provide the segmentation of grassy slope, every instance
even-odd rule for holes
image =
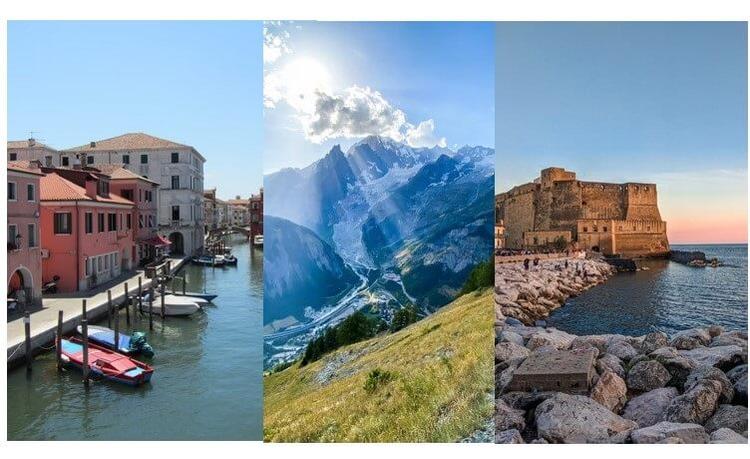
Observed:
[[[452,442],[468,436],[492,416],[493,364],[493,304],[490,289],[480,294],[471,293],[458,299],[427,318],[396,333],[378,337],[340,349],[303,368],[296,365],[264,378],[264,441],[303,442]],[[364,387],[369,372],[375,368],[392,372],[396,377],[373,393],[365,392]],[[325,383],[318,379],[323,368],[335,368],[335,375]]]

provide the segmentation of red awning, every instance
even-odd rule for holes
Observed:
[[[171,245],[171,241],[170,241],[162,236],[158,235],[154,237],[143,241],[142,240],[143,243],[157,247],[161,247]]]

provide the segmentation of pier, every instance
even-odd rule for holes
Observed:
[[[153,280],[146,278],[144,271],[138,269],[132,276],[90,296],[85,292],[73,295],[60,295],[43,299],[43,306],[41,310],[30,313],[29,318],[31,356],[35,355],[53,346],[58,323],[58,311],[62,311],[63,315],[62,331],[64,335],[73,333],[83,318],[82,300],[87,300],[87,318],[90,324],[108,315],[109,291],[112,303],[117,310],[125,301],[125,284],[127,283],[130,294],[138,290],[138,278],[142,279],[142,289],[147,289],[152,286]],[[21,364],[26,358],[26,327],[25,318],[21,317],[7,323],[7,367],[12,368]],[[186,257],[168,258],[158,269],[170,264],[173,272],[183,266],[190,258]]]

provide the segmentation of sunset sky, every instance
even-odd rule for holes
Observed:
[[[574,170],[582,180],[624,182],[656,182],[661,213],[667,224],[670,243],[714,243],[747,242],[747,23],[653,23],[499,23],[496,36],[497,96],[496,137],[497,158],[496,187],[498,193],[537,177],[543,167],[556,166]]]

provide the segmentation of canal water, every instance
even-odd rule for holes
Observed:
[[[140,388],[131,388],[105,381],[92,382],[87,390],[81,382],[81,372],[71,369],[59,374],[56,369],[53,351],[36,358],[30,376],[23,367],[8,373],[8,440],[262,440],[262,322],[263,256],[261,250],[254,249],[237,235],[228,242],[239,261],[236,267],[215,268],[186,265],[179,274],[187,277],[187,290],[218,293],[219,297],[202,311],[187,318],[154,318],[154,331],[148,332],[148,318],[138,318],[130,328],[146,332],[155,352],[153,359],[142,359],[156,368],[151,383]],[[125,324],[124,311],[120,318],[120,324]]]
[[[747,244],[735,245],[672,245],[673,250],[703,251],[708,258],[717,257],[724,265],[717,268],[695,268],[664,260],[656,260],[643,263],[650,269],[631,273],[619,273],[601,285],[595,287],[572,299],[551,314],[548,325],[576,334],[619,333],[629,335],[640,335],[656,330],[672,333],[689,328],[718,324],[732,330],[748,330],[748,285]]]

